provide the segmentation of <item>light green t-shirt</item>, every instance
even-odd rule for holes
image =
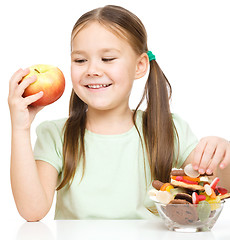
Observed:
[[[78,166],[74,179],[70,188],[65,187],[57,192],[55,219],[150,219],[156,217],[145,208],[154,204],[148,197],[148,191],[152,188],[151,184],[150,171],[146,156],[144,165],[143,153],[139,136],[134,125],[129,131],[118,135],[100,135],[86,130],[85,137],[86,163],[85,173],[81,183],[82,171],[82,166]],[[63,159],[62,154],[63,135],[62,131],[66,118],[54,121],[48,121],[44,122],[37,127],[37,140],[34,149],[34,155],[36,160],[43,160],[55,167],[59,174],[59,178],[62,178]],[[173,114],[173,118],[179,137],[179,158],[177,164],[173,167],[180,167],[197,144],[197,139],[192,132],[188,124],[177,115]],[[137,116],[137,127],[142,134],[142,116],[143,112],[139,110]],[[178,147],[176,144],[175,149],[175,156],[177,156]]]

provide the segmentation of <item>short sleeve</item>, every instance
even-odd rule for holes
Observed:
[[[175,161],[174,162],[174,166],[172,167],[180,168],[189,155],[196,146],[198,142],[198,140],[196,136],[194,134],[186,121],[185,121],[176,114],[172,114],[175,127],[176,127],[177,134],[175,134],[175,140],[174,157]],[[179,147],[178,144],[178,140],[179,142]],[[177,137],[178,134],[178,139]]]
[[[55,121],[46,121],[42,123],[37,127],[36,131],[37,137],[34,148],[34,158],[37,160],[41,160],[46,162],[50,164],[55,167],[59,174],[61,173],[63,164],[63,158],[62,149],[63,143],[62,130],[64,125],[64,121],[57,120]]]

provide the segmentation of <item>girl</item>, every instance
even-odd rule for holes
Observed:
[[[172,167],[182,167],[186,164],[193,161],[194,167],[202,172],[214,171],[220,162],[222,169],[229,164],[230,146],[226,140],[213,137],[203,139],[197,146],[197,140],[187,124],[179,116],[170,113],[169,100],[171,93],[170,85],[147,46],[147,35],[143,24],[134,14],[123,8],[116,6],[107,6],[90,11],[80,17],[73,29],[71,39],[71,74],[73,87],[69,109],[69,118],[46,122],[42,123],[37,129],[38,136],[33,154],[30,139],[30,126],[36,114],[42,109],[29,106],[43,96],[42,92],[26,98],[21,97],[27,86],[37,79],[32,77],[26,81],[19,82],[30,71],[20,69],[13,76],[10,82],[9,95],[9,105],[11,114],[12,128],[11,180],[13,193],[18,210],[22,217],[29,221],[36,221],[42,219],[48,212],[52,204],[54,194],[57,186],[57,198],[55,219],[144,219],[153,217],[146,208],[148,201],[147,193],[153,179],[168,181],[170,172]],[[149,74],[142,99],[135,110],[129,109],[129,98],[134,80],[141,78],[147,73],[149,67]],[[226,173],[230,173],[228,166],[220,175],[225,185],[230,185],[224,177]],[[147,102],[147,107],[145,111],[137,110],[145,98]]]

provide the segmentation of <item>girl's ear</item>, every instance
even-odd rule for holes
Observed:
[[[146,73],[148,69],[149,63],[149,59],[147,53],[142,53],[144,54],[141,54],[137,61],[136,70],[135,80],[136,79],[138,79],[144,76]]]

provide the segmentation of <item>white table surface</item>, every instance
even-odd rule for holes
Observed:
[[[179,233],[167,230],[160,218],[156,218],[156,220],[44,220],[40,222],[27,222],[23,220],[15,221],[6,220],[2,222],[0,230],[3,237],[0,239],[13,240],[66,240],[68,239],[75,240],[140,240],[160,239],[161,240],[197,240],[195,239],[202,240],[230,240],[230,200],[228,200],[225,205],[223,210],[218,220],[212,230],[208,232],[188,233]]]

